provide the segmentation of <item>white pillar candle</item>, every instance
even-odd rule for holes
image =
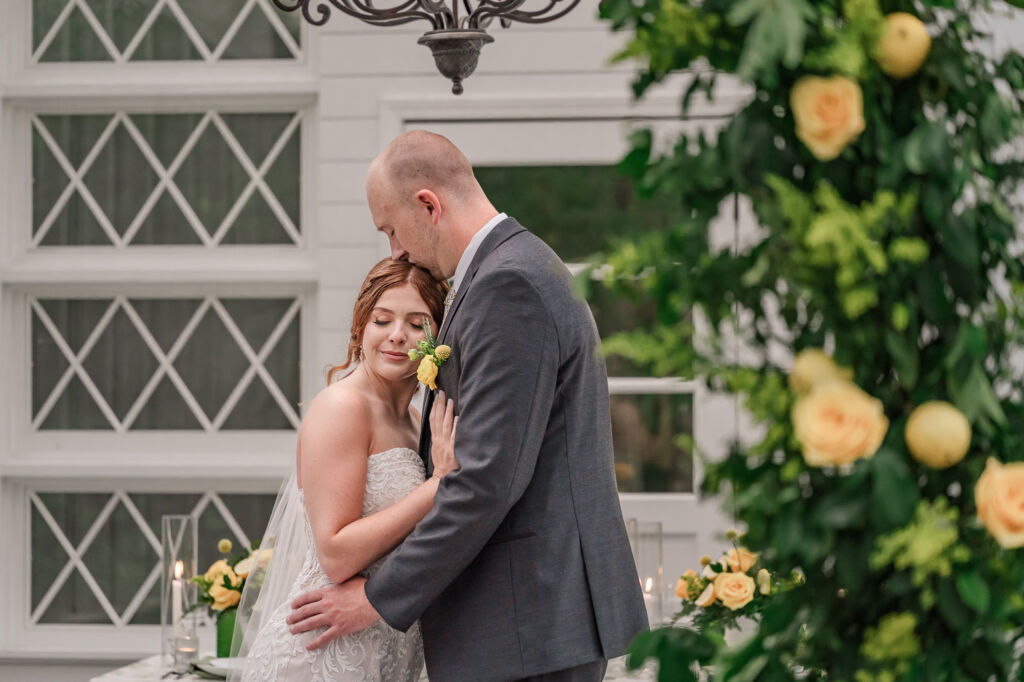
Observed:
[[[171,584],[172,590],[172,621],[176,635],[181,634],[182,602],[182,588],[183,562],[179,560],[175,564],[174,574],[176,575]]]

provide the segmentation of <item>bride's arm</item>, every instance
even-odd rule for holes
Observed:
[[[322,391],[313,402],[300,428],[299,439],[301,477],[306,505],[321,567],[332,582],[344,582],[398,545],[430,510],[439,484],[439,477],[430,478],[396,503],[365,518],[361,517],[367,467],[367,455],[371,443],[370,416],[360,397],[349,390]]]

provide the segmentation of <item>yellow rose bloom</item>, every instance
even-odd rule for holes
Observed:
[[[695,571],[688,569],[678,580],[675,593],[680,599],[685,600],[689,599],[689,582],[686,578],[691,578],[695,581],[698,577]]]
[[[985,469],[976,484],[975,493],[979,519],[1002,547],[1009,549],[1024,547],[1024,463],[1017,462],[1004,465],[994,458],[989,458]]]
[[[839,76],[828,78],[805,76],[798,80],[791,92],[790,103],[796,125],[796,134],[818,160],[827,161],[836,158],[849,143],[855,139],[865,129],[862,94],[859,84],[845,77]]]
[[[209,595],[214,601],[211,607],[213,610],[222,611],[238,604],[240,600],[241,593],[239,591],[225,587],[222,581],[217,581],[211,587],[209,591]],[[233,585],[236,581],[232,580]]]
[[[436,379],[438,372],[438,367],[432,358],[428,356],[422,359],[417,371],[417,379],[432,390],[436,390]]]
[[[811,390],[815,385],[824,381],[839,379],[849,381],[854,377],[851,369],[841,367],[835,363],[831,357],[821,349],[815,348],[809,348],[800,351],[795,358],[793,366],[788,376],[788,382],[791,390],[803,393]]]
[[[745,573],[758,562],[759,555],[750,551],[743,547],[731,549],[722,559],[729,567],[731,571]]]
[[[213,563],[203,577],[210,581],[216,581],[220,575],[227,573],[233,576],[233,572],[226,560],[222,559]]]
[[[799,399],[793,409],[791,417],[796,436],[801,445],[804,458],[808,465],[818,467],[830,465],[838,466],[852,463],[859,459],[872,457],[881,445],[888,428],[888,420],[885,416],[881,402],[867,394],[851,382],[831,381],[817,386],[808,394]]]
[[[731,610],[738,610],[752,601],[755,593],[755,580],[745,573],[722,573],[714,581],[715,596],[722,604]]]

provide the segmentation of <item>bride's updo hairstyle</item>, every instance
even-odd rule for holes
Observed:
[[[328,385],[341,376],[338,374],[349,368],[353,361],[361,359],[361,344],[364,331],[370,320],[371,314],[383,293],[389,289],[409,284],[413,285],[427,306],[432,318],[439,325],[443,315],[445,298],[449,288],[447,282],[435,280],[427,271],[406,261],[396,261],[386,257],[375,265],[368,274],[361,287],[355,302],[346,362],[330,368],[327,374]],[[439,330],[435,328],[431,330],[436,335]]]

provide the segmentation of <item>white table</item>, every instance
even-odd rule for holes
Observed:
[[[160,654],[157,654],[91,679],[90,682],[163,682],[163,680],[173,680],[190,681],[206,679],[193,675],[174,676],[162,677],[167,673],[167,669],[160,666]],[[641,671],[630,673],[626,671],[623,657],[610,661],[605,680],[619,682],[653,682],[656,678],[654,668],[650,666]]]

